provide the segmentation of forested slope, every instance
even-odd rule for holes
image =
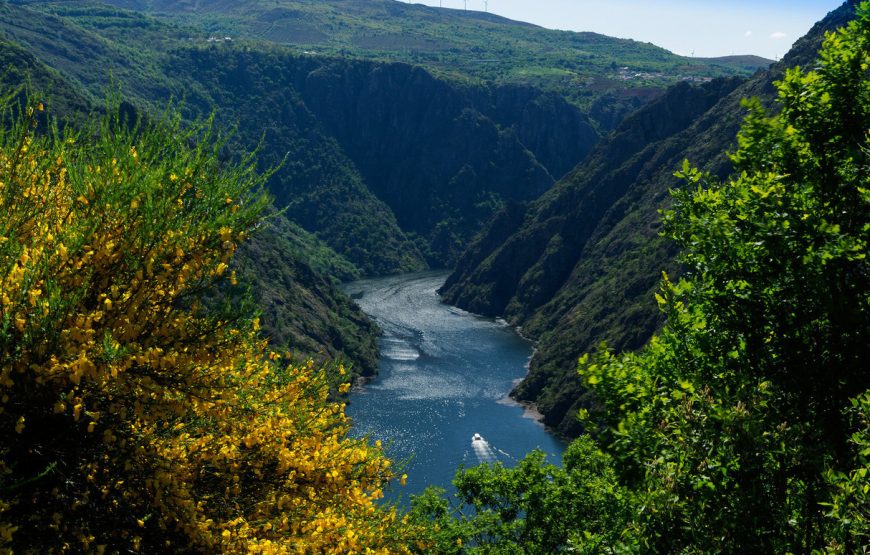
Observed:
[[[615,349],[633,349],[642,346],[661,322],[653,296],[663,270],[678,272],[672,245],[659,236],[659,209],[668,202],[668,190],[679,185],[672,175],[684,158],[721,177],[731,170],[724,152],[730,148],[745,112],[740,100],[757,95],[768,106],[774,105],[774,81],[781,79],[785,68],[813,62],[824,33],[840,26],[851,17],[854,8],[844,5],[814,27],[780,63],[742,83],[722,81],[695,87],[680,84],[627,119],[597,147],[593,154],[546,194],[523,211],[515,206],[498,216],[467,250],[442,291],[446,300],[469,310],[505,317],[539,342],[528,376],[513,392],[517,399],[536,402],[547,423],[569,436],[581,430],[575,416],[578,409],[593,402],[575,377],[576,357],[605,341]]]
[[[684,59],[655,46],[588,33],[556,32],[487,15],[384,2],[353,1],[276,3],[251,0],[240,3],[23,1],[5,4],[0,11],[0,32],[98,101],[111,75],[128,100],[144,110],[160,110],[170,96],[182,100],[188,117],[202,117],[214,111],[221,126],[237,128],[234,151],[257,150],[263,169],[287,161],[269,182],[279,208],[370,276],[452,265],[471,237],[505,202],[533,200],[588,154],[602,134],[634,108],[657,96],[666,85],[685,79],[701,80],[724,74],[748,74],[746,67]],[[425,47],[434,36],[444,36],[443,49]],[[505,39],[504,33],[514,34],[517,44]]]
[[[234,266],[238,268],[240,289],[251,289],[258,310],[263,311],[262,324],[264,332],[275,349],[288,349],[299,358],[312,356],[321,361],[327,358],[336,359],[354,367],[356,372],[370,376],[377,371],[377,327],[335,285],[340,281],[361,276],[360,270],[312,235],[290,222],[282,215],[274,213],[252,234],[251,239],[243,244],[234,259]],[[38,92],[46,110],[35,117],[45,126],[49,117],[58,118],[58,124],[79,128],[88,118],[99,117],[106,107],[93,101],[87,91],[36,59],[30,52],[15,44],[7,43],[0,50],[5,64],[10,68],[3,76],[2,84],[8,92],[17,90],[18,100],[23,101],[27,91],[20,88],[26,82],[33,92]],[[138,117],[147,117],[124,101],[123,106],[129,124],[133,124]]]
[[[752,56],[700,59],[679,56],[653,44],[605,36],[597,33],[557,31],[479,11],[440,8],[391,0],[250,0],[232,1],[110,0],[110,4],[147,13],[157,19],[190,26],[216,38],[231,38],[285,46],[312,54],[415,64],[445,78],[530,86],[554,92],[587,109],[606,92],[625,92],[624,99],[644,97],[644,89],[664,87],[682,79],[747,74],[772,62]],[[623,116],[632,105],[630,100],[618,110]]]

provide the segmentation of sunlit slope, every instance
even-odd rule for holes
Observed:
[[[206,34],[193,39],[228,37],[289,46],[317,55],[340,55],[420,64],[437,73],[515,83],[529,83],[557,89],[583,104],[589,104],[604,91],[666,85],[685,78],[701,78],[727,74],[749,74],[771,62],[760,58],[728,59],[695,59],[678,56],[652,44],[610,37],[591,32],[568,32],[551,30],[482,12],[435,8],[389,0],[334,0],[320,1],[258,0],[230,1],[108,0],[109,4],[150,14],[161,20],[187,25]],[[94,25],[102,25],[123,16],[107,14],[96,16]],[[59,1],[49,10],[69,14],[72,9]]]

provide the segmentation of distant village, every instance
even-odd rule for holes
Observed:
[[[617,79],[624,81],[643,80],[660,79],[668,77],[673,77],[660,72],[650,72],[634,71],[627,67],[620,67],[617,73]],[[688,82],[697,83],[705,83],[711,81],[712,77],[708,77],[685,75],[687,76],[678,76],[678,79]]]

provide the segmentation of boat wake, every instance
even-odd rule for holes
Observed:
[[[471,441],[471,446],[479,464],[496,462],[500,461],[499,454],[508,459],[515,460],[512,456],[504,451],[493,446],[478,433],[475,433]]]

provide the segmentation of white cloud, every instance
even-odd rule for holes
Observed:
[[[770,36],[771,39],[777,40],[785,38],[789,35],[788,34],[780,31],[779,31],[772,33]]]
[[[753,34],[754,33],[750,30],[747,30],[744,35],[748,38],[752,36]]]

